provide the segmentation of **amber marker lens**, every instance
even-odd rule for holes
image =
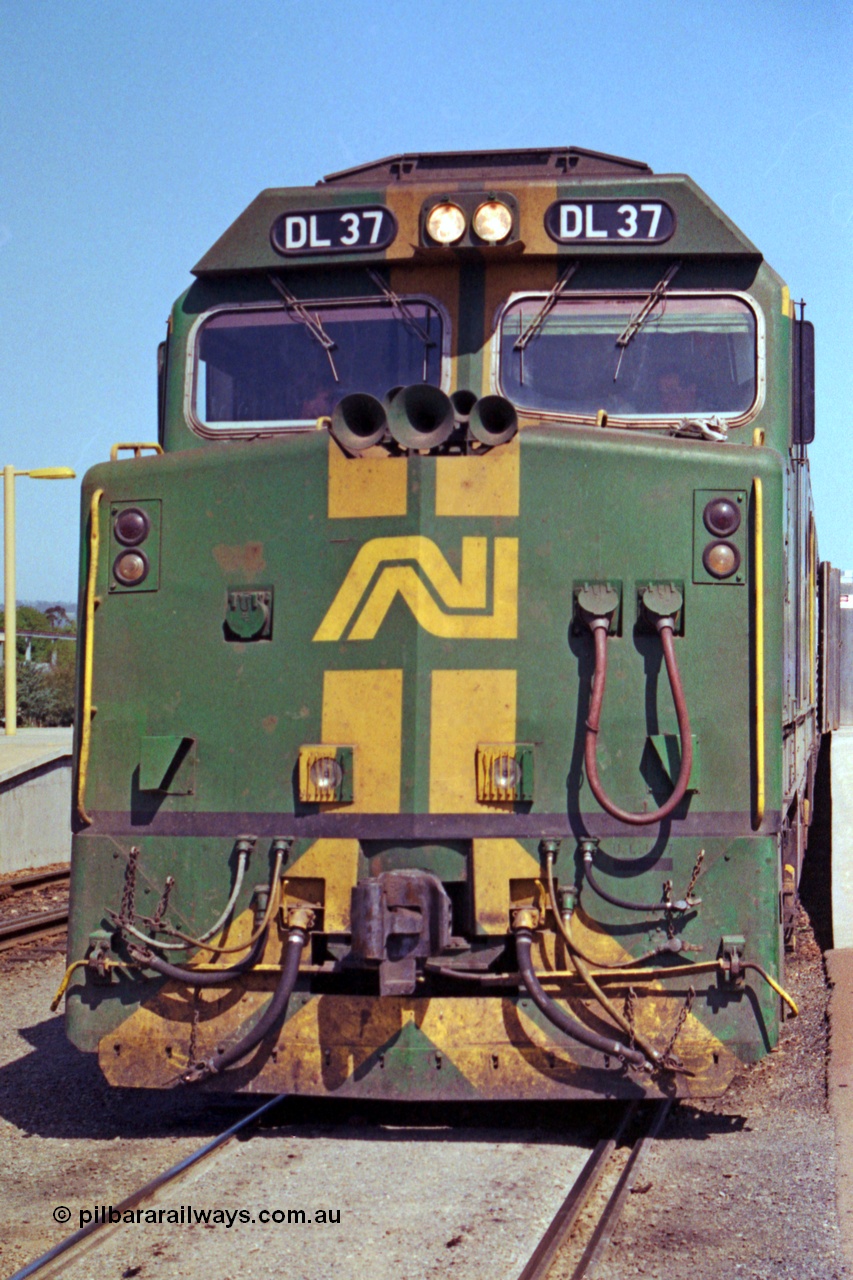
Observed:
[[[130,507],[121,511],[117,516],[114,523],[114,533],[118,542],[125,546],[135,546],[144,541],[150,530],[150,520],[146,513],[137,507]]]
[[[740,553],[734,545],[726,542],[718,542],[707,545],[703,553],[703,564],[707,572],[712,576],[718,579],[724,579],[733,575],[738,569],[740,565]]]
[[[740,525],[741,519],[741,513],[736,503],[727,498],[715,498],[707,504],[703,513],[703,520],[708,531],[718,537],[729,537],[736,532]]]
[[[142,551],[125,551],[118,556],[113,565],[113,573],[118,582],[125,586],[135,586],[141,583],[147,577],[150,567],[147,556]]]
[[[314,760],[309,767],[308,775],[311,785],[322,794],[332,795],[340,788],[343,778],[343,772],[341,766],[334,757],[322,757]]]
[[[501,201],[494,200],[483,203],[477,208],[472,221],[472,227],[477,236],[484,241],[491,244],[500,243],[508,237],[512,228],[512,214],[510,209]]]
[[[426,220],[426,231],[430,238],[435,242],[442,245],[450,245],[456,243],[464,235],[466,224],[465,216],[461,208],[451,202],[444,202],[433,207]]]

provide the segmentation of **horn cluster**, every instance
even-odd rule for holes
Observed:
[[[391,438],[404,450],[430,450],[445,444],[455,432],[464,441],[475,441],[484,446],[491,447],[507,443],[516,433],[518,426],[516,410],[509,400],[499,395],[488,395],[478,399],[472,391],[458,390],[450,397],[429,383],[391,388],[383,402],[368,393],[353,393],[342,398],[335,407],[330,420],[331,433],[341,446],[350,453],[358,453]]]

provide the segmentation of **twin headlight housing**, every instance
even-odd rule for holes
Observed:
[[[423,240],[427,245],[446,247],[495,245],[504,244],[517,238],[517,203],[510,194],[459,193],[451,197],[429,199],[422,208],[422,222]]]

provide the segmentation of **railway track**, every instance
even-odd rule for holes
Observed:
[[[613,1135],[600,1139],[527,1263],[518,1276],[518,1280],[545,1280],[557,1255],[570,1239],[582,1212],[595,1194],[610,1169],[620,1143],[635,1121],[637,1113],[637,1103],[632,1103],[626,1108]],[[658,1105],[637,1134],[621,1171],[594,1222],[571,1275],[571,1280],[593,1280],[645,1155],[665,1122],[672,1103],[666,1099]]]
[[[22,943],[59,932],[67,927],[68,917],[68,907],[66,903],[61,906],[16,916],[0,921],[0,952],[10,949]],[[70,869],[66,868],[41,870],[0,882],[0,901],[14,900],[16,895],[39,890],[51,885],[69,881]]]
[[[113,1208],[119,1214],[135,1208],[164,1186],[174,1181],[241,1132],[258,1123],[262,1116],[284,1101],[287,1096],[283,1094],[275,1097],[242,1118],[223,1132],[136,1190]],[[14,1273],[8,1280],[24,1280],[36,1274],[58,1258],[69,1253],[105,1225],[103,1220],[96,1219],[81,1228]]]
[[[667,1100],[649,1112],[632,1102],[623,1110],[611,1135],[600,1138],[517,1280],[545,1280],[560,1253],[568,1246],[579,1256],[570,1280],[593,1280],[645,1154],[664,1123],[671,1104]],[[114,1207],[118,1214],[135,1209],[239,1134],[245,1133],[258,1125],[261,1119],[289,1096],[283,1093],[263,1104],[174,1165],[140,1187]],[[8,1280],[26,1280],[66,1254],[66,1263],[72,1263],[76,1248],[106,1224],[96,1218],[14,1273]],[[602,1202],[592,1223],[585,1224],[584,1239],[577,1239],[580,1216],[597,1194]],[[613,1186],[605,1198],[600,1188],[608,1182]]]

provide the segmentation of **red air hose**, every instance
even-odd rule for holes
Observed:
[[[625,823],[636,826],[653,824],[667,817],[681,802],[686,792],[691,771],[693,754],[691,730],[686,702],[676,659],[673,638],[674,622],[672,616],[656,619],[677,717],[681,746],[681,767],[672,795],[659,809],[649,813],[634,813],[621,809],[609,798],[600,781],[597,764],[597,743],[606,679],[608,618],[596,616],[590,623],[595,643],[595,666],[586,728],[585,751],[585,768],[590,787],[598,803],[610,814]]]

